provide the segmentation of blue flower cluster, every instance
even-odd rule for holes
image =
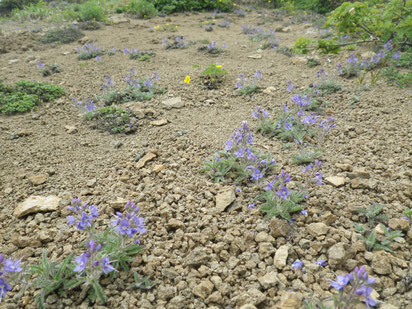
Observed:
[[[88,251],[75,258],[76,267],[74,268],[74,272],[81,273],[85,271],[93,273],[102,273],[107,274],[113,271],[117,271],[110,265],[110,259],[106,256],[99,258],[99,253],[101,249],[101,244],[97,244],[92,240],[91,240],[85,244]]]
[[[7,292],[11,290],[12,288],[10,284],[10,282],[23,270],[20,266],[20,264],[21,260],[14,260],[7,258],[6,260],[5,258],[1,253],[0,256],[0,303],[5,296]]]
[[[99,214],[96,206],[86,203],[82,205],[80,198],[76,198],[71,201],[72,206],[66,207],[75,214],[74,215],[70,215],[66,218],[69,225],[74,225],[75,223],[77,229],[80,230],[88,229],[92,227],[93,220],[99,216]]]
[[[139,211],[139,206],[138,208],[134,202],[128,201],[125,207],[124,213],[116,212],[116,218],[112,221],[112,225],[116,231],[120,233],[121,235],[125,235],[131,238],[138,233],[141,234],[145,234],[146,230],[144,226],[144,218],[139,217],[138,213]]]

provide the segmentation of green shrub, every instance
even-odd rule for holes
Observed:
[[[22,80],[16,83],[13,91],[18,92],[29,94],[36,95],[41,101],[48,102],[55,99],[60,97],[65,94],[65,90],[61,87],[57,85]]]
[[[39,38],[39,42],[46,44],[53,43],[57,43],[64,44],[74,42],[78,40],[84,36],[84,35],[81,31],[76,28],[72,26],[71,26],[60,29],[48,31],[43,37]]]
[[[83,120],[89,121],[93,121],[96,123],[92,127],[96,129],[99,129],[107,131],[113,134],[120,133],[131,133],[135,131],[137,124],[137,119],[135,115],[130,112],[123,109],[119,107],[112,106],[108,106],[86,113]]]
[[[4,82],[0,81],[0,112],[4,114],[10,114],[30,111],[43,102],[47,102],[57,98],[65,94],[64,89],[57,85],[27,81],[19,81],[14,86],[6,85]]]
[[[157,15],[158,11],[157,10],[152,3],[149,2],[145,0],[131,0],[128,5],[126,9],[127,13],[131,14],[139,18],[149,19]]]
[[[80,19],[83,21],[92,21],[90,20],[99,21],[104,21],[106,17],[105,14],[104,9],[98,2],[93,0],[90,0],[81,5],[80,10]]]
[[[170,0],[154,0],[154,5],[157,10],[164,13],[169,14],[173,12],[196,11],[200,11],[215,10],[225,12],[231,12],[234,6],[232,0]]]
[[[38,0],[4,0],[0,1],[0,16],[2,16],[9,15],[13,10],[18,9],[22,9],[24,6],[32,4],[35,4],[40,1]]]
[[[324,14],[329,12],[336,8],[344,2],[345,1],[339,0],[294,0],[294,6],[301,9],[313,11],[317,13]]]

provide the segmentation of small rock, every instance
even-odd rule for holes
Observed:
[[[286,266],[287,259],[288,255],[289,247],[286,245],[281,245],[276,251],[274,258],[274,264],[276,268],[280,269]]]
[[[396,306],[388,303],[385,303],[379,306],[381,307],[378,308],[383,309],[398,309],[400,308]]]
[[[149,123],[153,126],[162,126],[168,124],[168,120],[166,119],[162,119],[158,120],[152,121]]]
[[[72,134],[77,133],[77,128],[75,126],[67,125],[63,128],[65,128],[68,134]]]
[[[28,177],[28,181],[33,185],[38,185],[42,184],[46,182],[49,176],[49,175],[45,173],[43,174],[35,175]]]
[[[391,229],[396,230],[400,229],[400,230],[404,231],[408,231],[409,227],[409,221],[405,219],[404,219],[393,218],[388,221],[388,225]]]
[[[146,154],[137,162],[136,167],[138,169],[144,167],[147,162],[152,160],[157,157],[157,155],[151,152],[150,152]]]
[[[344,185],[345,183],[345,178],[340,176],[330,176],[325,178],[326,183],[327,183],[335,187],[340,187]]]
[[[356,189],[364,189],[368,188],[368,184],[363,180],[358,178],[355,178],[351,180],[351,188]]]
[[[378,252],[373,252],[373,256],[371,266],[373,271],[378,274],[382,275],[386,275],[391,274],[392,270],[391,262],[391,258],[392,256],[390,254],[383,251],[376,251]]]
[[[276,238],[277,237],[282,236],[286,236],[288,235],[290,231],[290,227],[286,220],[282,220],[277,218],[272,218],[269,225],[270,231],[270,235]]]
[[[56,196],[49,196],[45,197],[39,196],[31,196],[16,207],[13,213],[15,217],[19,218],[32,213],[52,211],[57,211],[59,203],[61,199]]]
[[[252,304],[246,304],[242,306],[238,309],[257,309],[256,306],[255,306]]]
[[[263,90],[263,93],[271,95],[275,95],[276,93],[276,88],[271,86]]]
[[[91,178],[93,179],[88,180],[86,184],[88,187],[93,187],[95,186],[97,181],[96,178]]]
[[[158,297],[162,300],[168,300],[174,297],[174,295],[176,292],[176,287],[172,287],[168,286],[166,287],[162,287],[158,289]]]
[[[173,229],[184,229],[185,226],[184,223],[174,218],[172,218],[168,221],[167,226],[168,228]]]
[[[368,51],[363,53],[362,52],[361,57],[362,59],[366,59],[371,58],[376,55],[376,53],[372,51]]]
[[[365,170],[367,169],[361,168],[356,168],[352,170],[354,171],[348,174],[348,176],[349,178],[354,179],[354,178],[369,179],[370,177],[370,173]]]
[[[176,98],[171,98],[164,101],[162,101],[162,103],[165,107],[166,109],[170,109],[174,108],[179,109],[183,107],[185,105],[181,98],[182,97],[174,97]]]
[[[161,165],[155,165],[153,169],[153,172],[158,173],[162,171],[163,169],[164,171],[165,165],[159,164]]]
[[[303,295],[300,293],[298,293],[289,291],[282,295],[280,304],[280,308],[285,309],[299,309],[302,305]]]
[[[292,57],[292,60],[291,58],[292,63],[296,65],[303,64],[307,64],[308,60],[308,59],[304,57],[294,56],[296,57]]]
[[[194,250],[189,253],[185,260],[185,264],[191,266],[199,266],[208,262],[211,258],[211,257],[206,248],[198,247],[197,246]]]
[[[108,21],[114,24],[119,24],[130,23],[130,19],[126,18],[124,15],[120,14],[117,15],[109,16]]]
[[[345,260],[346,255],[345,244],[341,242],[339,243],[338,243],[329,248],[328,253],[328,260],[329,264],[333,267],[338,265],[344,262]]]
[[[115,210],[123,210],[128,201],[129,200],[127,200],[123,198],[117,197],[118,198],[114,201],[109,201],[109,206]]]
[[[292,31],[292,27],[288,26],[289,27],[285,27],[280,30],[280,32],[288,33]]]
[[[208,280],[203,280],[197,286],[193,288],[192,293],[197,296],[203,299],[205,299],[210,295],[213,290],[214,286],[213,283]]]
[[[233,188],[231,188],[219,194],[216,197],[216,208],[218,212],[223,212],[236,198],[236,196]]]
[[[274,287],[279,281],[278,277],[276,272],[270,272],[259,278],[258,279],[259,283],[261,284],[264,289],[268,289]]]
[[[213,292],[207,299],[207,301],[213,303],[222,304],[223,302],[223,300],[221,292],[217,291]]]
[[[12,193],[13,192],[13,188],[11,187],[7,187],[6,189],[5,187],[4,193],[7,195]]]
[[[247,292],[240,294],[238,298],[237,299],[237,304],[238,306],[242,306],[246,304],[258,305],[266,300],[266,296],[256,288],[252,288],[247,291]]]
[[[248,58],[255,59],[261,59],[262,58],[262,54],[255,54],[247,56]]]
[[[255,240],[255,241],[259,243],[262,242],[273,242],[274,240],[274,238],[265,232],[261,231],[263,232],[260,232],[256,235]]]
[[[307,229],[309,233],[313,236],[318,237],[316,236],[326,235],[328,232],[329,228],[325,223],[321,222],[316,222],[318,223],[312,223],[307,226]]]
[[[91,43],[92,41],[89,37],[85,36],[77,41],[81,44]]]
[[[9,65],[19,62],[19,59],[12,59],[11,60],[10,59],[8,63]]]

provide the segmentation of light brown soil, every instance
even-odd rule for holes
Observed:
[[[260,105],[274,115],[292,95],[285,91],[289,80],[302,89],[316,81],[315,73],[322,67],[332,76],[338,63],[343,63],[346,55],[318,55],[322,66],[311,68],[273,50],[263,50],[261,60],[246,57],[256,53],[258,43],[250,42],[241,30],[240,25],[258,25],[262,20],[257,13],[250,13],[243,19],[230,13],[233,22],[228,29],[216,27],[211,33],[199,27],[209,14],[181,14],[144,21],[131,19],[129,23],[107,26],[100,30],[86,32],[87,37],[104,50],[130,48],[155,51],[156,55],[150,62],[135,61],[118,51],[114,56],[104,55],[101,64],[95,60],[77,61],[75,51],[80,43],[30,49],[33,43],[31,34],[15,35],[16,40],[0,39],[6,53],[0,54],[0,76],[10,84],[22,79],[59,84],[67,90],[66,96],[26,114],[0,117],[0,225],[0,253],[22,258],[25,263],[38,263],[44,248],[51,259],[59,260],[71,252],[79,255],[83,250],[79,243],[83,236],[65,223],[66,207],[76,195],[97,206],[103,214],[98,221],[100,228],[108,224],[113,212],[108,202],[121,198],[138,202],[148,230],[142,241],[146,249],[132,266],[157,284],[151,291],[125,290],[126,280],[118,280],[105,286],[108,302],[96,308],[237,308],[248,302],[253,303],[252,290],[257,289],[265,296],[257,308],[273,308],[281,303],[281,296],[291,290],[307,297],[326,297],[332,292],[329,283],[336,273],[350,272],[355,266],[366,265],[370,275],[378,279],[375,287],[380,300],[401,308],[411,308],[412,293],[406,279],[412,275],[411,251],[412,231],[409,223],[402,239],[392,245],[394,252],[386,254],[391,262],[391,272],[382,274],[375,268],[381,252],[367,253],[355,235],[353,225],[361,221],[354,209],[385,203],[385,214],[391,219],[400,219],[406,207],[412,207],[412,108],[410,91],[387,85],[384,79],[362,93],[359,103],[349,104],[357,88],[356,81],[336,78],[345,88],[327,98],[332,103],[324,113],[336,117],[336,127],[325,143],[321,157],[323,174],[327,176],[342,175],[347,183],[338,189],[328,184],[312,189],[307,203],[308,216],[297,215],[293,233],[271,239],[272,229],[259,210],[246,208],[258,194],[252,185],[243,187],[230,211],[216,213],[215,196],[230,187],[232,183],[216,184],[198,171],[213,153],[224,148],[225,142],[245,119],[256,130],[257,124],[251,117],[256,105]],[[92,98],[101,93],[100,86],[108,73],[120,87],[131,66],[144,78],[159,72],[161,85],[168,92],[140,105],[147,112],[154,112],[150,119],[142,120],[135,134],[115,135],[90,129],[72,100]],[[17,219],[13,215],[14,208],[31,195],[57,195],[63,199],[59,211]],[[301,168],[291,163],[292,150],[285,149],[279,140],[266,138],[254,132],[257,146],[274,154],[278,169],[289,171],[297,184],[302,179]],[[201,43],[179,50],[163,50],[162,38],[180,35],[191,41],[207,40],[228,45],[227,51],[217,57],[205,55],[196,50]],[[239,72],[251,77],[257,69],[263,70],[262,88],[274,87],[273,94],[261,93],[248,97],[235,95],[234,85]],[[321,258],[328,260],[329,249],[340,241],[346,248],[346,259],[339,265],[307,269],[306,275],[290,266],[297,258],[308,265]],[[200,74],[208,64],[222,65],[230,74],[221,89],[210,91],[201,86]],[[290,24],[291,32],[277,32],[280,46],[289,46],[300,36],[318,36],[316,30],[306,24]],[[59,64],[64,72],[43,78],[33,58],[48,64]],[[289,246],[287,265],[277,270],[273,264],[276,249],[285,244]],[[197,247],[206,250],[208,259],[202,266],[187,266],[187,260]],[[50,308],[75,308],[73,301],[79,296],[76,291],[67,299],[49,298]],[[327,234],[315,237],[305,228],[312,222],[324,222],[330,227]],[[143,152],[155,152],[158,156],[141,169],[136,169],[135,155]],[[181,97],[186,106],[181,109],[165,110],[161,101],[171,97]],[[357,186],[350,177],[350,170],[364,168],[370,177]],[[258,278],[275,271],[281,282],[269,287],[260,285]],[[205,299],[195,295],[198,284],[213,281],[213,291],[206,293]],[[15,236],[38,241],[41,233],[46,233],[39,246],[19,246]],[[149,32],[149,26],[177,24],[177,32]],[[50,175],[45,183],[37,186],[29,183],[28,177],[44,173]],[[289,25],[289,17],[280,21],[266,22],[260,26],[266,29]],[[23,308],[22,301],[15,303],[7,296],[4,308]],[[148,124],[152,119],[167,119],[169,124],[159,127]],[[173,217],[185,225],[177,230],[168,224]],[[193,78],[189,86],[183,83],[186,74]],[[164,171],[155,173],[154,166],[163,164]],[[77,131],[70,135],[65,128],[76,126]],[[31,296],[25,308],[35,307]],[[302,246],[305,239],[311,242],[309,248]],[[88,308],[85,300],[80,308]],[[17,64],[8,62],[18,58]]]

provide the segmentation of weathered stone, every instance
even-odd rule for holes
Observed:
[[[165,107],[166,109],[170,109],[174,108],[179,109],[183,107],[185,105],[181,98],[182,97],[177,97],[173,98],[170,98],[166,100],[162,101],[162,103]]]
[[[207,299],[207,301],[212,303],[223,304],[223,298],[221,292],[217,291],[213,292]]]
[[[405,219],[393,218],[392,218],[388,221],[388,225],[391,229],[395,230],[399,230],[406,231],[409,229],[409,221]]]
[[[216,197],[216,208],[218,212],[223,212],[236,198],[236,196],[233,188],[231,188],[219,194]]]
[[[356,178],[365,179],[369,179],[370,177],[370,173],[365,170],[367,169],[361,168],[356,168],[352,170],[354,171],[350,173],[349,172],[348,177],[352,179]]]
[[[371,58],[376,55],[376,53],[372,51],[368,51],[363,53],[362,52],[361,57],[362,59],[366,59]]]
[[[184,223],[174,218],[172,218],[168,221],[167,226],[168,228],[173,229],[184,229],[185,226]]]
[[[31,196],[16,207],[13,213],[15,217],[19,218],[32,213],[52,211],[57,211],[59,203],[61,199],[56,196],[49,196],[45,197],[39,196]]]
[[[340,187],[344,185],[345,183],[345,178],[340,176],[330,176],[325,178],[325,182],[335,187]]]
[[[203,299],[206,299],[212,292],[214,287],[213,283],[208,280],[203,280],[196,286],[192,289],[192,293],[197,296]]]
[[[308,60],[307,58],[298,56],[292,57],[292,60],[291,60],[293,64],[298,65],[303,64],[307,64]]]
[[[307,226],[307,230],[311,235],[316,237],[319,236],[328,234],[329,228],[325,223],[321,222],[315,222],[317,223],[312,223]]]
[[[265,232],[263,231],[257,234],[255,238],[256,242],[273,242],[274,240],[274,238]]]
[[[43,174],[35,175],[28,177],[28,181],[33,185],[38,185],[42,184],[46,182],[49,176],[49,175],[45,173]]]
[[[329,264],[333,267],[339,265],[345,261],[346,254],[345,245],[345,244],[341,242],[339,243],[338,243],[329,248],[328,253],[328,260]]]
[[[392,272],[391,259],[392,256],[388,253],[383,251],[375,251],[377,252],[373,252],[373,256],[371,266],[373,271],[378,274],[382,275],[386,275],[391,273]]]
[[[120,197],[116,197],[118,198],[114,201],[109,201],[109,206],[115,210],[123,210],[128,201],[129,200]]]
[[[168,286],[164,287],[164,286],[157,289],[158,293],[158,297],[162,300],[168,300],[174,297],[174,295],[176,292],[176,287],[172,287]]]
[[[152,121],[149,123],[153,126],[162,126],[168,124],[168,120],[166,119],[162,119],[158,120]]]
[[[275,250],[272,244],[268,242],[262,242],[264,243],[259,243],[258,252],[261,259],[264,259],[270,256]]]
[[[261,292],[255,288],[251,288],[246,292],[240,294],[237,300],[237,306],[241,307],[242,306],[246,304],[258,305],[266,300],[266,296]]]
[[[302,305],[303,295],[300,293],[289,291],[282,295],[280,303],[280,308],[285,309],[297,309],[301,307]]]
[[[139,169],[145,166],[146,163],[152,160],[157,157],[157,155],[151,152],[150,152],[146,154],[137,162],[136,167],[138,169]]]
[[[288,235],[290,231],[290,227],[286,220],[282,220],[277,218],[272,218],[269,225],[270,231],[270,235],[276,238],[277,237],[282,236],[286,236]]]
[[[261,59],[262,58],[262,54],[255,54],[247,56],[248,58],[255,59]]]
[[[261,284],[264,289],[268,289],[273,287],[277,285],[279,281],[278,277],[276,272],[269,272],[263,276],[258,278],[259,283]]]
[[[256,306],[255,306],[252,304],[244,304],[246,305],[242,305],[239,309],[257,309]]]
[[[276,88],[271,86],[263,90],[263,93],[271,95],[276,95]]]
[[[153,169],[153,172],[158,173],[165,169],[165,165],[161,164],[159,165],[155,165]]]
[[[204,264],[209,261],[211,257],[209,253],[207,252],[206,248],[196,247],[194,250],[189,253],[185,260],[185,264],[191,266],[198,266]]]
[[[280,269],[286,266],[286,265],[288,254],[289,247],[286,245],[281,245],[276,251],[274,259],[274,264],[276,268]]]
[[[117,15],[113,15],[108,18],[108,21],[112,23],[113,24],[119,24],[130,23],[130,19],[126,18],[123,14],[119,14]]]
[[[68,134],[72,134],[77,133],[77,128],[75,126],[69,125],[67,125],[64,127]]]

